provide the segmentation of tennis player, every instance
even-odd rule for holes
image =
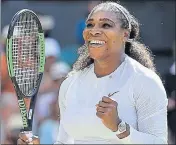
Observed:
[[[105,2],[96,6],[89,15],[86,22],[86,27],[83,33],[85,44],[79,50],[80,55],[73,67],[73,70],[63,82],[60,88],[59,98],[60,112],[61,113],[60,128],[56,144],[167,144],[167,100],[166,93],[160,78],[156,73],[155,67],[153,63],[153,59],[148,49],[142,44],[137,41],[137,39],[139,32],[139,25],[136,19],[122,6],[114,2]],[[27,142],[39,143],[39,139],[29,140],[26,135],[21,133],[18,142],[20,144]]]

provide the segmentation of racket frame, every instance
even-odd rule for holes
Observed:
[[[41,24],[38,17],[37,16],[34,12],[28,9],[24,9],[19,11],[13,16],[11,23],[10,23],[7,37],[6,48],[6,52],[8,68],[9,75],[11,79],[15,89],[18,100],[18,104],[20,109],[20,112],[22,117],[23,127],[23,131],[32,131],[32,127],[33,117],[35,106],[37,95],[39,89],[43,74],[44,70],[45,60],[45,50],[44,35]],[[28,14],[32,15],[38,25],[39,44],[40,46],[40,58],[39,75],[36,86],[33,92],[28,96],[26,96],[21,92],[15,77],[13,69],[12,54],[12,38],[15,25],[21,15],[25,13],[29,13]],[[30,99],[30,103],[28,111],[27,111],[25,102],[24,99],[26,98]]]

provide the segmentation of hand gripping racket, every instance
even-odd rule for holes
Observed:
[[[8,68],[9,76],[10,76],[16,92],[18,99],[18,104],[19,106],[23,124],[23,131],[32,131],[32,124],[36,98],[44,70],[45,58],[45,54],[44,35],[41,24],[36,14],[32,10],[24,9],[17,12],[14,16],[10,24],[7,37],[6,50]]]

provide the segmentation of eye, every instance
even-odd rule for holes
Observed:
[[[105,22],[102,26],[102,28],[107,28],[105,29],[112,27],[110,24],[106,23]]]
[[[91,23],[89,23],[85,25],[87,26],[85,27],[89,28],[93,27],[93,24]]]

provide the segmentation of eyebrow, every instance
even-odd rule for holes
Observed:
[[[108,21],[115,24],[113,21],[107,18],[100,18],[99,21]],[[87,22],[93,22],[95,20],[91,18],[86,21]]]

